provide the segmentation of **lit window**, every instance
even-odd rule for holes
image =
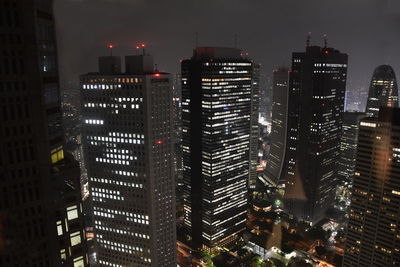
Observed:
[[[51,151],[51,160],[52,164],[54,164],[63,159],[64,157],[63,147],[61,146],[60,146],[52,150]]]
[[[77,245],[81,243],[81,238],[80,233],[78,230],[77,232],[71,233],[70,236],[71,246],[73,246]]]
[[[63,233],[62,226],[62,222],[61,221],[57,221],[56,225],[57,223],[57,230],[58,236],[62,235]]]
[[[84,263],[83,256],[79,256],[81,257],[78,257],[73,260],[74,262],[74,267],[84,267]]]
[[[60,256],[62,260],[66,260],[66,251],[67,250],[63,249],[61,250],[60,251]]]
[[[77,205],[74,205],[67,208],[67,216],[68,220],[72,220],[78,218],[78,216]]]

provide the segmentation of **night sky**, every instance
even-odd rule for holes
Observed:
[[[148,45],[147,51],[154,55],[159,70],[175,73],[179,71],[179,59],[190,58],[195,42],[195,33],[198,32],[199,46],[233,46],[235,32],[238,37],[238,46],[251,57],[262,64],[264,73],[269,75],[276,66],[289,65],[292,51],[304,51],[307,33],[312,31],[312,44],[323,45],[323,34],[328,34],[328,45],[349,54],[349,84],[368,84],[374,68],[381,64],[391,64],[400,78],[400,0],[394,0],[56,0],[55,4],[61,77],[63,84],[68,81],[77,81],[80,74],[97,71],[97,56],[110,54],[106,47],[110,43],[115,44],[114,55],[136,54],[135,47],[137,43],[144,42]]]

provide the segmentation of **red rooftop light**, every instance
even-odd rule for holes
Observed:
[[[114,47],[112,46],[114,45],[110,44],[109,43],[108,48],[112,49]]]
[[[160,73],[156,73],[155,75],[154,73],[154,76],[159,77],[160,75]]]
[[[159,140],[155,142],[157,143],[155,144],[163,144],[163,140]]]

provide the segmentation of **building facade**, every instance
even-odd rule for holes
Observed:
[[[0,1],[0,30],[1,34],[0,45],[2,52],[0,56],[0,204],[0,266],[59,266],[82,267],[87,266],[86,243],[83,228],[83,221],[79,177],[79,165],[65,150],[64,132],[62,128],[57,55],[53,10],[53,1]]]
[[[172,91],[170,74],[154,71],[152,57],[148,55],[125,56],[126,72],[121,73],[121,57],[99,57],[99,73],[81,75],[81,88],[83,124],[82,140],[84,151],[84,158],[89,180],[89,188],[92,201],[98,264],[102,266],[148,266],[167,267],[176,265],[175,193],[173,150]]]
[[[252,91],[251,94],[252,98],[251,109],[251,126],[250,163],[249,168],[250,166],[249,173],[249,189],[254,190],[256,186],[257,178],[258,155],[259,139],[259,125],[260,91],[260,73],[261,65],[253,63]]]
[[[238,233],[245,229],[247,202],[247,185],[249,177],[249,157],[251,130],[252,87],[253,63],[249,60],[241,56],[241,51],[234,48],[197,47],[194,51],[193,58],[182,61],[182,107],[183,155],[184,203],[184,225],[187,231],[187,237],[195,247],[211,251],[236,239]]]
[[[344,185],[351,185],[353,178],[355,169],[357,148],[358,137],[359,127],[360,120],[365,117],[365,113],[357,112],[344,112],[343,117],[342,133],[340,149],[340,156],[338,170],[338,180],[339,184]]]
[[[398,96],[398,90],[396,78],[394,71],[392,67],[388,65],[381,65],[375,69],[371,80],[366,108],[366,113],[368,117],[377,117],[379,112],[379,108],[383,106],[392,107],[399,107]]]
[[[347,55],[329,47],[308,46],[305,52],[293,53],[290,83],[286,149],[284,166],[285,194],[285,208],[288,213],[301,220],[314,224],[324,218],[326,210],[334,204],[337,168],[340,150],[340,141],[342,129],[342,117],[344,110],[344,103],[347,69]]]
[[[365,118],[360,123],[356,168],[353,183],[345,252],[343,263],[344,267],[363,266],[400,266],[400,237],[398,224],[400,219],[400,132],[400,110],[396,108],[381,107],[377,118]]]
[[[268,182],[274,185],[278,185],[281,180],[281,176],[286,148],[287,122],[288,110],[289,82],[289,76],[290,72],[288,68],[279,68],[274,70],[273,74],[272,119],[270,139],[270,144],[271,142],[269,157],[266,165],[265,176]]]

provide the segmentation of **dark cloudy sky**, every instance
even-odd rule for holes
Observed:
[[[210,46],[233,46],[235,32],[238,36],[238,47],[249,53],[249,55],[264,66],[264,72],[269,74],[275,66],[289,64],[291,52],[304,50],[306,36],[308,32],[313,32],[312,43],[322,45],[322,34],[327,33],[329,45],[349,54],[349,82],[361,81],[366,84],[376,66],[380,64],[391,64],[400,78],[400,0],[55,0],[55,6],[61,74],[64,82],[78,79],[79,74],[97,70],[97,56],[108,54],[106,44],[113,43],[116,47],[113,54],[122,55],[135,53],[133,47],[140,42],[147,42],[148,51],[153,54],[160,70],[174,73],[179,71],[179,60],[190,57],[195,43],[195,32],[198,32],[199,45]]]

